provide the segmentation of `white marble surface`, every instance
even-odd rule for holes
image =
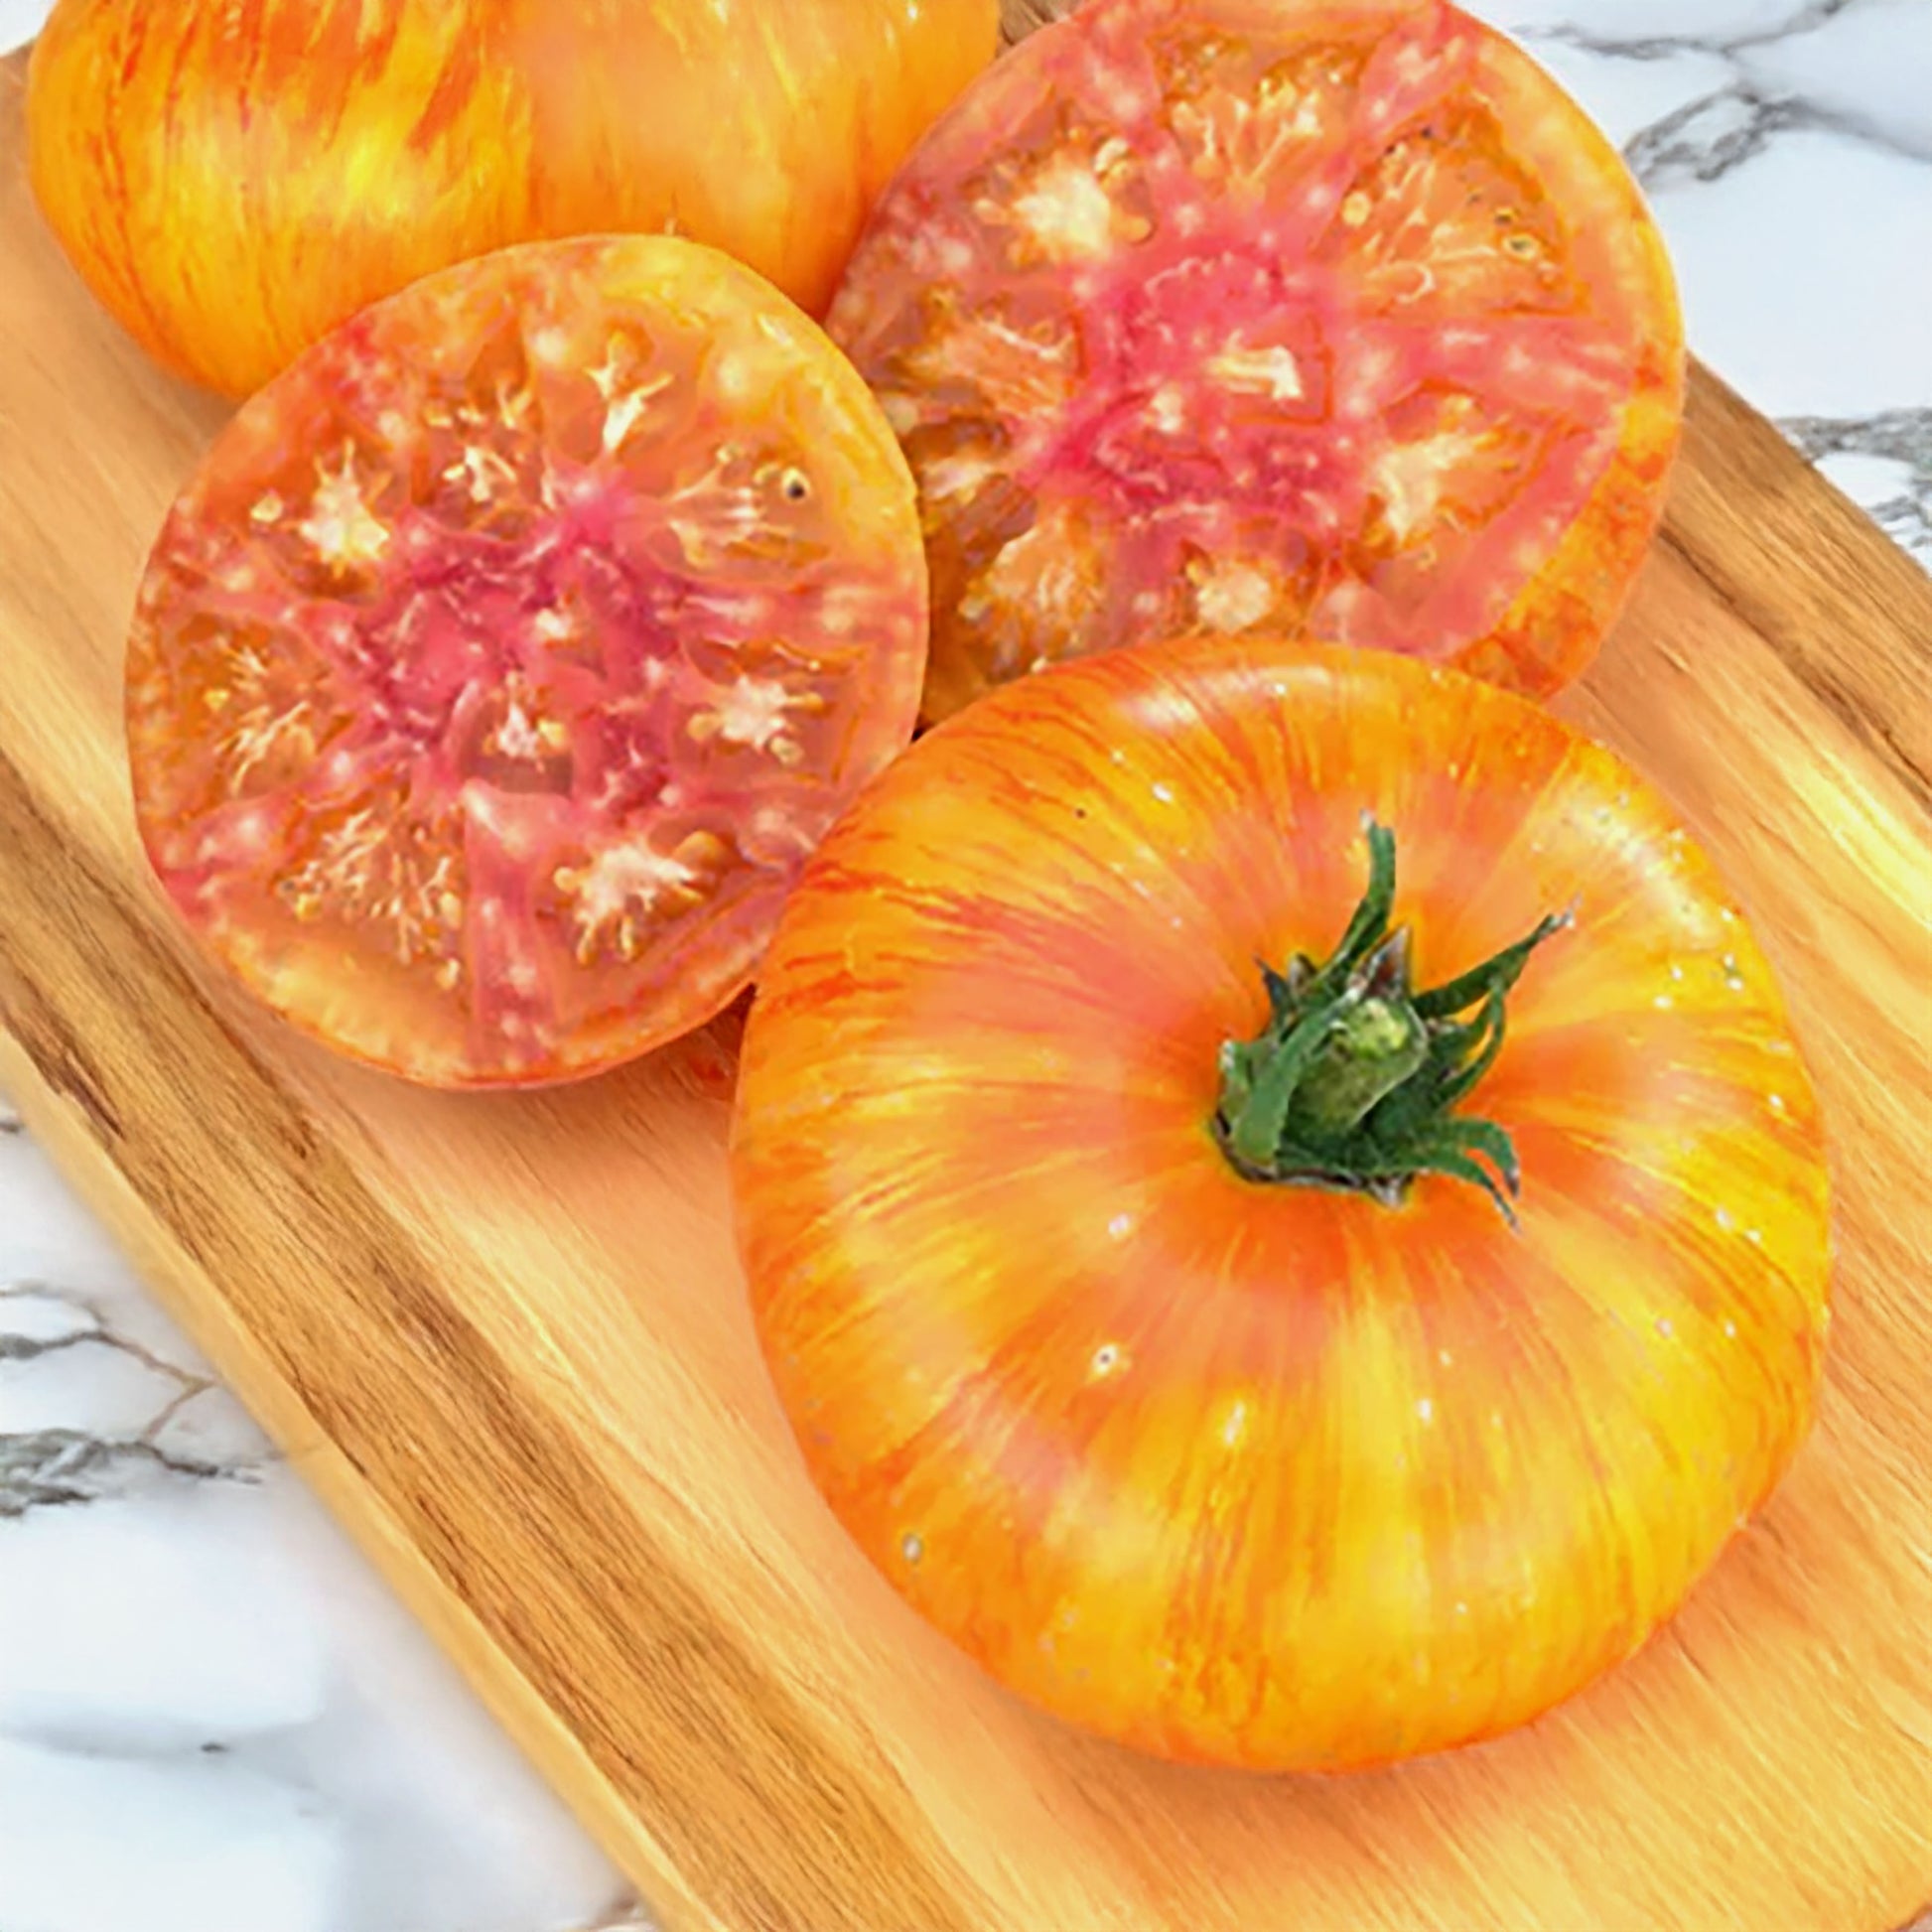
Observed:
[[[647,1923],[627,1909],[619,1883],[154,1306],[34,1146],[0,1110],[0,1932],[533,1932]],[[1696,346],[1929,568],[1932,561],[1932,0],[1494,0],[1476,10],[1518,31],[1623,145],[1647,184],[1677,256]],[[0,0],[0,49],[32,33],[46,0]]]
[[[627,1913],[621,1884],[208,1373],[4,1108],[0,1108],[0,1928],[5,1932],[562,1932],[647,1923]]]
[[[1515,30],[1619,143],[1644,183],[1675,255],[1693,345],[1706,360],[1769,416],[1898,542],[1932,570],[1932,0],[1491,0],[1473,10]]]

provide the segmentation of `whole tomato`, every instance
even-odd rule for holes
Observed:
[[[1643,1644],[1776,1484],[1812,1422],[1828,1321],[1828,1199],[1819,1111],[1770,970],[1708,859],[1635,772],[1532,704],[1467,676],[1361,649],[1206,638],[1109,653],[1001,689],[928,735],[864,793],[810,861],[766,959],[746,1037],[733,1155],[742,1246],[762,1348],[813,1477],[856,1540],[909,1602],[1017,1693],[1074,1723],[1162,1755],[1257,1768],[1348,1769],[1485,1737],[1546,1712]]]
[[[166,368],[230,395],[250,392],[345,316],[433,269],[519,240],[596,231],[678,231],[739,256],[814,313],[824,305],[871,203],[909,144],[997,49],[997,0],[60,0],[32,57],[28,102],[32,183],[53,228],[93,293]]]

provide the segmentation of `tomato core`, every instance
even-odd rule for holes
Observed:
[[[1332,507],[1350,484],[1355,444],[1327,429],[1332,340],[1347,329],[1346,308],[1322,271],[1265,260],[1249,249],[1233,245],[1223,256],[1181,259],[1144,280],[1126,275],[1089,311],[1090,401],[1039,467],[1043,477],[1072,464],[1092,473],[1120,518],[1173,509],[1207,529],[1231,509],[1312,522],[1324,538],[1340,534]]]
[[[1450,1113],[1492,1066],[1504,1042],[1506,998],[1539,945],[1574,922],[1569,912],[1546,917],[1529,936],[1444,986],[1420,992],[1411,989],[1409,929],[1391,927],[1396,882],[1396,844],[1390,829],[1368,821],[1370,879],[1340,943],[1325,964],[1298,954],[1284,975],[1264,966],[1272,1017],[1254,1040],[1225,1042],[1220,1054],[1221,1091],[1212,1129],[1235,1171],[1256,1183],[1308,1182],[1356,1190],[1397,1206],[1419,1173],[1441,1173],[1484,1188],[1513,1223],[1512,1197],[1520,1193],[1521,1170],[1510,1136],[1492,1121]]]

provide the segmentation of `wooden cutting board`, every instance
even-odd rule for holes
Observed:
[[[1670,524],[1627,620],[1569,710],[1666,786],[1726,870],[1784,977],[1834,1124],[1841,1222],[1838,1319],[1821,1425],[1783,1490],[1671,1628],[1610,1682],[1528,1731],[1458,1756],[1350,1780],[1253,1780],[1161,1767],[1068,1733],[1010,1702],[905,1611],[818,1508],[761,1374],[732,1253],[722,1151],[731,1074],[729,1028],[592,1086],[541,1097],[437,1097],[332,1061],[245,1008],[195,965],[139,863],[118,729],[119,647],[144,548],[221,411],[153,374],[83,294],[43,229],[24,184],[20,65],[0,69],[0,1083],[195,1336],[673,1928],[753,1932],[1889,1932],[1932,1899],[1932,1192],[1926,1178],[1932,905],[1932,587],[1725,388],[1700,372]]]

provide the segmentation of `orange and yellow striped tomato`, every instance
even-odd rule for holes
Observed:
[[[811,860],[767,959],[746,1041],[732,1152],[742,1250],[766,1360],[814,1479],[851,1534],[909,1603],[1018,1694],[1075,1724],[1161,1755],[1258,1768],[1349,1769],[1478,1739],[1530,1721],[1631,1654],[1675,1608],[1783,1474],[1812,1421],[1828,1321],[1828,1197],[1820,1113],[1771,972],[1715,869],[1655,791],[1607,751],[1499,687],[1390,654],[1257,640],[1185,639],[1091,658],[1001,689],[941,726],[875,781]]]
[[[738,256],[814,313],[824,307],[871,205],[910,143],[996,52],[998,0],[60,0],[31,61],[29,111],[32,182],[53,228],[93,293],[166,368],[228,394],[250,393],[347,315],[430,271],[516,241],[603,231],[677,231]]]

